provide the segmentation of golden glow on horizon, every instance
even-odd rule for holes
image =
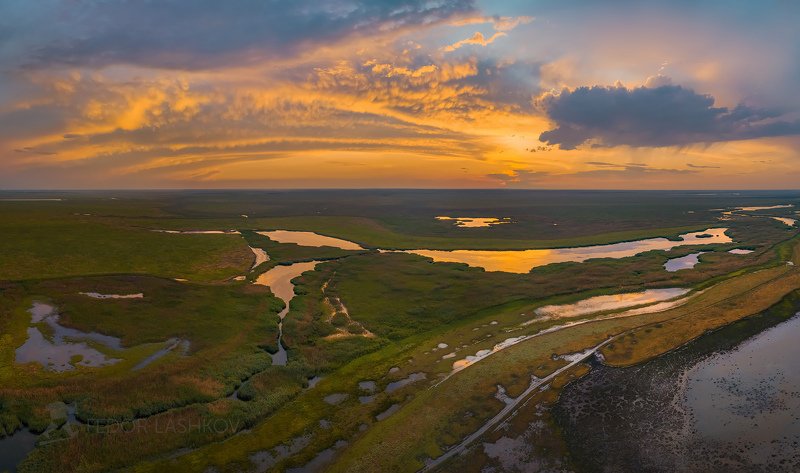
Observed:
[[[62,66],[19,72],[26,85],[20,94],[0,104],[0,113],[41,114],[44,119],[0,141],[0,172],[68,187],[122,186],[141,187],[417,187],[662,188],[796,187],[797,138],[768,138],[662,147],[629,146],[593,147],[590,142],[569,151],[540,142],[539,135],[554,125],[538,105],[539,94],[586,85],[619,83],[628,88],[639,87],[671,68],[692,84],[721,84],[714,91],[726,107],[738,103],[733,87],[722,83],[732,66],[721,58],[695,57],[688,38],[677,38],[674,43],[661,42],[670,32],[659,28],[634,49],[624,34],[609,33],[594,45],[591,54],[578,50],[541,60],[517,57],[525,36],[539,27],[531,16],[504,17],[470,14],[440,24],[409,26],[366,37],[358,35],[272,59],[257,60],[258,50],[243,54],[241,64],[176,71],[152,66],[114,65],[103,67]],[[646,75],[637,67],[655,57],[659,59]],[[623,58],[618,52],[622,43],[629,45]]]

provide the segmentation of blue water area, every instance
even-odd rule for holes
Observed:
[[[14,433],[13,435],[0,438],[0,472],[15,472],[19,463],[34,449],[37,436],[27,429],[23,429]]]

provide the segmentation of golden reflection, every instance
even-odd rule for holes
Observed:
[[[464,263],[470,266],[483,268],[487,271],[498,271],[516,273],[527,273],[533,268],[549,264],[567,262],[581,262],[595,258],[622,258],[653,250],[668,250],[674,247],[686,245],[707,245],[733,242],[725,233],[728,228],[713,228],[700,232],[693,232],[681,235],[681,241],[674,241],[663,238],[657,238],[603,245],[567,248],[518,250],[507,251],[497,250],[410,250],[406,252],[430,258],[437,262],[449,262]]]

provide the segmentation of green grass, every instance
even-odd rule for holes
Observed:
[[[54,221],[40,223],[26,222],[15,225],[5,224],[0,227],[4,237],[0,241],[0,280],[21,280],[83,275],[125,273],[147,274],[173,278],[182,278],[199,281],[218,281],[245,273],[252,262],[253,255],[239,235],[186,235],[158,233],[140,229],[120,228],[92,222],[70,221]]]

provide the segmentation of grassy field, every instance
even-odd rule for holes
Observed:
[[[312,191],[303,193],[151,193],[67,194],[62,202],[0,202],[0,227],[7,236],[0,244],[0,433],[10,433],[24,425],[43,432],[53,420],[49,407],[66,404],[76,408],[78,423],[50,425],[47,438],[65,437],[62,442],[37,447],[21,467],[23,471],[98,471],[126,467],[135,471],[201,471],[210,465],[222,471],[249,470],[274,455],[269,471],[302,466],[338,441],[348,441],[326,468],[332,471],[415,471],[472,432],[502,408],[496,385],[515,397],[529,385],[531,373],[543,377],[567,363],[553,356],[576,352],[616,336],[603,351],[610,363],[629,364],[648,359],[720,326],[764,309],[800,285],[800,272],[786,260],[800,264],[794,230],[770,219],[745,217],[718,223],[715,208],[796,202],[796,195],[721,195],[707,199],[687,194],[623,194],[362,192],[344,193]],[[708,247],[694,270],[665,272],[664,261],[699,250],[688,246],[620,259],[602,259],[538,267],[528,274],[490,272],[460,264],[438,263],[410,254],[349,251],[276,243],[252,230],[289,229],[314,231],[381,248],[525,248],[603,243],[659,235],[667,236],[711,226],[726,226],[735,243]],[[597,321],[593,315],[573,320],[583,323],[512,346],[449,377],[453,362],[512,337],[531,335],[562,322],[533,319],[533,310],[545,304],[573,302],[590,296],[665,287],[685,287],[703,290],[684,305],[666,312]],[[34,299],[58,306],[63,326],[121,337],[123,350],[92,346],[121,361],[111,366],[53,373],[35,364],[15,364],[13,351],[24,342],[31,315],[26,312]],[[295,280],[295,297],[283,326],[288,365],[272,367],[267,349],[274,352],[280,303],[267,288],[249,283],[273,265],[312,260],[326,261]],[[516,222],[503,228],[463,229],[432,219],[437,215],[510,217]],[[187,351],[174,350],[141,370],[132,369],[172,339],[189,341]],[[160,234],[153,229],[242,231],[231,235]],[[90,299],[79,292],[114,294],[144,293],[144,299]],[[247,245],[265,249],[271,261],[250,272],[253,256]],[[385,387],[416,372],[426,377],[389,393]],[[294,441],[307,445],[284,459],[274,448]],[[374,393],[365,392],[357,383],[370,380],[378,386]],[[556,380],[556,385],[582,373],[580,366]],[[751,248],[751,255],[729,255],[730,248]],[[324,400],[333,394],[346,397],[335,405]],[[557,389],[539,395],[544,403]],[[376,417],[396,405],[393,415]],[[322,377],[312,389],[309,379]],[[619,225],[607,224],[615,214]]]
[[[105,223],[112,227],[148,229],[280,229],[313,231],[354,241],[369,247],[411,249],[423,248],[438,249],[470,248],[475,249],[515,249],[602,244],[658,236],[669,237],[719,224],[720,209],[746,205],[800,204],[795,193],[722,192],[714,194],[681,192],[439,191],[242,191],[234,192],[216,191],[125,193],[102,194],[90,193],[37,194],[33,197],[63,197],[63,202],[0,202],[0,214],[14,216],[9,222],[17,222],[17,211],[30,215],[34,225],[56,217],[61,220],[78,218],[85,222]],[[511,218],[514,223],[484,228],[458,228],[452,222],[435,220],[439,215],[462,216],[503,216]],[[776,209],[768,214],[792,216],[792,209]],[[31,197],[27,194],[0,193],[0,198]]]
[[[128,228],[100,223],[97,218],[70,211],[78,208],[73,204],[71,209],[61,208],[59,201],[48,205],[38,202],[0,202],[0,231],[4,235],[0,242],[0,280],[16,280],[100,274],[133,273],[205,281],[218,281],[244,273],[252,260],[252,254],[240,236],[180,235],[154,232],[143,229]],[[120,212],[131,211],[128,206],[114,210]],[[93,205],[88,208],[96,212]]]

